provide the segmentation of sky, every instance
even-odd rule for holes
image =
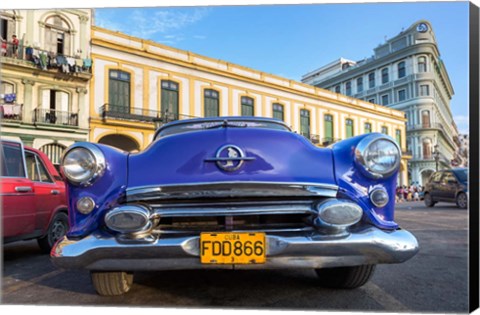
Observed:
[[[373,49],[421,19],[425,19],[431,22],[437,40],[440,53],[446,67],[455,92],[450,104],[452,113],[460,133],[468,133],[468,80],[469,76],[468,45],[469,37],[468,2],[449,2],[360,3],[334,4],[323,3],[311,4],[281,5],[162,7],[95,8],[95,21],[96,25],[199,54],[241,65],[294,80],[300,81],[303,75],[341,57],[353,60],[360,60],[373,55]]]

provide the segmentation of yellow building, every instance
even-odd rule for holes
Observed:
[[[195,117],[252,115],[282,119],[295,131],[304,135],[317,145],[324,146],[348,137],[369,132],[383,132],[396,139],[404,152],[406,147],[405,136],[405,120],[403,112],[338,94],[319,88],[227,62],[210,58],[98,27],[94,26],[91,33],[92,41],[93,78],[90,82],[90,141],[108,144],[130,151],[143,150],[153,139],[155,118],[165,121]],[[406,158],[404,157],[401,168],[402,172],[400,183],[407,184]]]
[[[57,165],[65,148],[78,141],[88,141],[88,82],[91,77],[90,66],[91,62],[89,46],[92,16],[91,9],[66,9],[62,10],[46,9],[44,10],[0,10],[0,39],[2,43],[0,58],[0,105],[2,137],[20,140],[26,145],[39,149],[46,153],[52,162]],[[15,37],[18,42],[14,42]]]

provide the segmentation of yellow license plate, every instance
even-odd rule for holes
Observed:
[[[221,233],[201,233],[200,238],[200,251],[201,263],[206,264],[261,264],[266,262],[266,253],[265,233],[247,233],[223,232]]]

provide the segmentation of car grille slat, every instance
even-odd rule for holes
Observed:
[[[174,203],[147,203],[155,215],[160,218],[160,224],[154,229],[154,233],[169,234],[198,234],[202,232],[243,231],[273,232],[277,233],[307,231],[313,230],[311,223],[313,218],[317,213],[314,206],[317,200],[257,200],[241,201],[235,200],[223,201],[203,201],[195,200],[190,202]]]

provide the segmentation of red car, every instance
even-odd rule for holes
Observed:
[[[37,239],[42,252],[49,253],[55,242],[66,234],[69,226],[67,211],[67,203],[64,182],[46,155],[41,151],[25,146],[20,142],[2,139],[0,150],[1,172],[1,180],[0,193],[2,200],[3,242],[7,243],[20,240]]]

